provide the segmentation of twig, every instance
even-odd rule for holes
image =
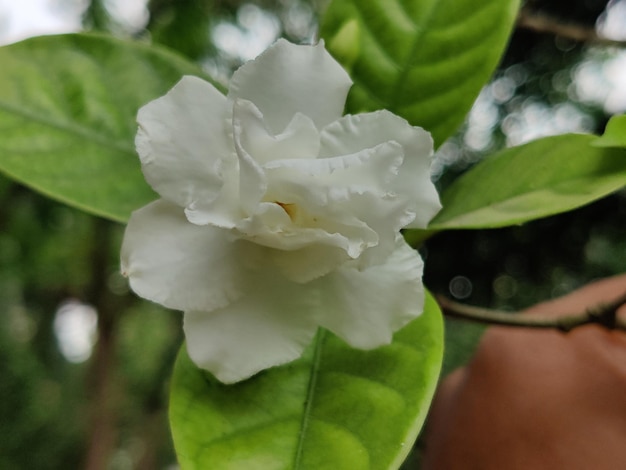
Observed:
[[[536,13],[527,8],[522,8],[518,16],[517,23],[518,28],[528,29],[540,33],[545,33],[571,40],[576,42],[580,42],[605,46],[611,46],[623,48],[626,47],[626,41],[609,39],[598,35],[595,28],[572,24],[563,23],[552,17]]]
[[[98,313],[98,337],[89,373],[91,383],[90,392],[92,404],[88,444],[84,466],[85,470],[103,470],[107,468],[109,458],[115,446],[117,436],[116,427],[117,416],[114,404],[114,387],[115,377],[114,366],[115,344],[115,334],[117,326],[117,313],[111,301],[106,282],[111,231],[111,223],[95,217],[92,228],[93,232],[92,247],[90,256],[92,272],[92,278],[87,289],[87,298],[94,306]]]
[[[612,302],[589,308],[582,313],[553,318],[528,315],[522,315],[518,313],[501,311],[482,308],[459,303],[441,295],[436,297],[445,315],[470,321],[494,325],[530,328],[546,328],[559,330],[563,332],[568,332],[583,325],[596,324],[611,330],[619,330],[626,331],[626,322],[617,317],[617,310],[626,303],[626,293]]]

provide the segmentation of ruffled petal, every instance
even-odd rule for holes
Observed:
[[[261,112],[252,102],[245,100],[237,100],[234,105],[233,114],[233,126],[235,130],[235,140],[238,145],[254,158],[257,163],[261,165],[276,159],[309,159],[316,158],[319,152],[320,144],[319,132],[310,118],[300,113],[296,113],[281,133],[274,135],[267,127]]]
[[[222,161],[226,159],[235,159],[234,150],[227,136],[229,109],[228,100],[211,84],[196,77],[186,76],[164,96],[149,103],[139,110],[137,118],[139,129],[135,140],[145,178],[155,191],[165,199],[182,207],[186,207],[193,203],[213,201],[218,195],[223,184],[223,180],[220,174],[224,165]]]
[[[234,383],[245,379],[264,369],[286,363],[299,357],[315,335],[317,324],[314,317],[315,299],[305,295],[306,290],[301,286],[287,282],[274,272],[261,273],[249,280],[245,295],[235,302],[221,309],[212,312],[190,311],[185,313],[184,327],[189,355],[196,365],[209,371],[224,383]]]
[[[353,217],[340,221],[327,220],[318,222],[321,226],[303,227],[295,225],[290,216],[279,203],[260,203],[256,213],[252,216],[242,220],[237,226],[237,231],[241,237],[254,243],[279,250],[291,251],[298,250],[312,245],[319,244],[339,247],[348,253],[354,259],[367,247],[376,244],[378,236],[362,222],[357,220]]]
[[[272,202],[260,203],[257,212],[239,223],[237,229],[245,239],[278,250],[290,251],[294,261],[286,260],[287,254],[276,253],[275,262],[289,278],[297,282],[307,282],[316,277],[323,275],[346,260],[346,256],[333,248],[341,248],[352,259],[358,258],[365,250],[381,243],[381,236],[369,225],[369,219],[381,218],[380,222],[375,220],[371,225],[384,226],[391,216],[406,221],[408,216],[399,211],[390,211],[390,205],[377,201],[387,197],[381,182],[393,177],[403,158],[397,143],[384,143],[372,149],[363,150],[360,154],[326,159],[301,159],[275,160],[263,166],[268,182],[268,191],[264,199]],[[405,224],[395,221],[386,228],[392,241],[397,230]],[[367,195],[376,201],[375,205],[358,202]],[[313,262],[314,254],[327,254]],[[302,261],[302,268],[294,269],[298,264],[295,260]],[[314,249],[315,244],[329,248]],[[372,208],[380,208],[380,212],[372,212]]]
[[[321,142],[320,157],[329,157],[354,153],[366,148],[374,147],[382,142],[393,141],[401,145],[405,157],[397,177],[393,183],[393,190],[411,202],[411,210],[415,215],[414,220],[407,227],[412,228],[425,228],[441,207],[437,191],[430,179],[430,168],[433,152],[433,142],[429,133],[418,127],[411,126],[407,121],[385,110],[357,115],[347,115],[324,128],[321,133]]]
[[[315,46],[305,47],[295,45],[280,39],[254,60],[246,63],[235,72],[230,83],[229,97],[234,100],[243,99],[253,102],[263,114],[264,119],[273,135],[282,132],[298,112],[310,117],[319,129],[340,117],[342,113],[348,91],[352,83],[348,75],[326,50],[322,42]]]
[[[162,200],[158,200],[136,211],[132,214],[125,233],[121,255],[122,273],[129,278],[131,287],[139,295],[169,308],[181,310],[210,310],[223,307],[240,297],[242,293],[240,286],[242,269],[239,263],[238,244],[233,242],[227,231],[208,226],[199,226],[189,223],[180,208]]]
[[[264,172],[260,166],[241,144],[241,135],[243,131],[241,122],[234,118],[233,127],[235,147],[239,161],[239,204],[246,215],[254,213],[261,201],[267,190],[267,181]]]
[[[339,188],[353,188],[361,190],[373,189],[385,192],[391,192],[390,182],[397,177],[399,168],[404,158],[402,147],[397,142],[385,141],[368,148],[364,148],[353,153],[342,153],[335,156],[310,160],[304,159],[276,160],[265,164],[264,168],[273,184],[279,184],[281,180],[287,182],[294,180],[299,182],[307,181],[309,186],[315,186],[319,184]]]
[[[250,226],[244,226],[245,230],[252,233],[241,232],[242,241],[251,241],[247,245],[253,247],[263,246],[268,248],[243,255],[254,266],[264,266],[269,270],[273,269],[291,282],[302,284],[309,282],[330,272],[351,259],[348,253],[348,246],[350,242],[345,236],[337,233],[330,234],[318,229],[306,229],[296,237],[283,233],[277,228],[272,231],[268,226],[270,221],[274,227],[288,226],[288,222],[279,219],[289,218],[282,209],[272,210],[273,204],[262,204],[268,211],[264,214],[265,218],[261,222],[257,217],[247,220]]]
[[[407,206],[407,200],[396,196],[384,195],[371,191],[367,191],[353,197],[351,203],[351,210],[354,215],[367,222],[368,227],[378,234],[378,243],[366,249],[358,259],[358,269],[363,269],[369,266],[384,263],[388,256],[395,250],[396,238],[399,230],[413,220],[413,214]]]
[[[290,251],[280,250],[273,250],[268,253],[268,261],[275,266],[282,274],[293,282],[302,283],[307,283],[315,279],[325,275],[351,259],[345,248],[339,246],[319,243],[306,246],[297,250]]]
[[[393,333],[423,312],[425,294],[421,280],[423,268],[423,264],[419,254],[398,237],[395,250],[385,263],[377,266],[372,266],[364,270],[359,270],[349,266],[342,267],[308,285],[316,288],[323,293],[320,311],[320,324],[342,338],[353,347],[364,349],[371,349],[391,342]]]
[[[400,197],[392,188],[404,158],[402,146],[391,140],[353,154],[312,160],[284,160],[270,162],[264,166],[270,185],[269,195],[274,199],[291,203],[294,223],[310,227],[317,227],[329,233],[341,233],[351,242],[345,247],[352,258],[360,257],[359,266],[364,267],[370,264],[379,264],[394,250],[395,238],[398,231],[414,219],[409,199]]]
[[[228,229],[233,228],[242,216],[239,197],[240,183],[240,177],[239,164],[236,154],[233,152],[233,159],[224,159],[218,167],[218,175],[222,182],[222,186],[219,192],[213,200],[202,199],[191,202],[185,209],[185,213],[189,222],[199,225],[211,225]]]

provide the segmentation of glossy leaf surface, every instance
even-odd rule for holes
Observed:
[[[443,330],[441,314],[432,297],[428,296],[424,314],[396,334],[392,344],[370,351],[354,350],[328,332],[321,332],[302,358],[290,364],[264,372],[244,382],[229,386],[223,385],[194,365],[183,348],[176,363],[170,396],[170,420],[180,465],[184,469],[197,469],[316,470],[324,468],[339,470],[396,469],[407,455],[425,418],[436,384],[442,361]]]
[[[618,115],[612,117],[607,124],[604,134],[593,142],[593,145],[600,147],[619,147],[626,148],[626,115]]]
[[[516,147],[510,148],[486,158],[455,181],[442,195],[443,208],[428,227],[432,230],[484,228],[492,228],[513,225],[571,210],[589,203],[623,187],[626,183],[626,149],[612,148],[599,148],[591,145],[597,137],[592,135],[569,134],[544,138]]]
[[[348,98],[347,112],[356,113],[385,108],[430,131],[438,145],[455,132],[466,116],[479,92],[494,72],[509,38],[519,5],[518,0],[485,0],[478,2],[448,0],[333,0],[327,10],[322,21],[321,36],[326,40],[329,51],[346,67],[355,83]]]
[[[163,49],[96,35],[71,34],[35,38],[0,48],[0,127],[2,134],[0,145],[0,170],[16,180],[48,196],[91,213],[119,221],[125,221],[133,210],[156,198],[144,180],[134,146],[136,127],[135,117],[139,107],[166,92],[185,74],[202,74],[196,66]]]

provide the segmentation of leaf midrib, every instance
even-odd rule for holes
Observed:
[[[403,94],[404,85],[410,72],[415,69],[416,65],[411,65],[412,59],[417,53],[423,38],[432,31],[426,27],[432,20],[441,7],[442,0],[435,1],[426,13],[417,18],[415,18],[408,13],[401,2],[394,1],[398,2],[399,7],[406,13],[408,18],[412,21],[415,27],[415,32],[411,37],[412,44],[410,51],[405,60],[399,63],[378,43],[387,58],[391,60],[397,67],[397,72],[393,88],[393,94],[390,95],[386,103],[377,96],[373,96],[373,92],[367,89],[361,81],[360,86],[366,89],[367,94],[386,106],[391,109],[399,109],[405,102],[405,97]],[[358,6],[354,1],[356,12],[359,12],[362,24],[369,29],[369,27],[364,16]]]
[[[134,147],[121,142],[113,140],[94,132],[90,129],[70,123],[49,119],[40,114],[34,113],[18,108],[0,100],[0,111],[4,111],[8,114],[12,114],[30,121],[44,125],[79,137],[99,144],[105,147],[130,154],[134,154]]]
[[[427,32],[427,28],[425,27],[431,20],[441,3],[441,0],[433,3],[429,11],[423,15],[422,20],[418,22],[414,18],[416,29],[409,54],[400,70],[393,89],[394,91],[390,97],[389,106],[394,110],[402,101],[402,91],[404,84],[411,69],[409,65],[416,52],[421,40]]]
[[[323,340],[326,333],[324,329],[320,328],[317,333],[315,342],[313,358],[307,390],[299,435],[296,451],[294,458],[294,470],[298,470],[302,468],[301,466],[304,446],[307,432],[309,428],[311,412],[313,405],[313,399],[315,394],[319,372],[321,360]]]
[[[416,34],[414,35],[410,52],[403,64],[400,64],[379,44],[381,50],[394,64],[398,66],[398,72],[394,88],[395,92],[390,97],[387,103],[378,96],[374,96],[373,91],[369,90],[369,87],[365,87],[361,81],[362,88],[366,88],[368,95],[372,96],[380,103],[390,109],[394,109],[398,104],[401,97],[399,92],[399,88],[404,82],[410,70],[409,62],[409,58],[414,55],[418,42],[426,32],[424,26],[432,17],[439,2],[435,3],[424,17],[421,22],[416,22],[414,18],[407,14],[407,15],[414,23]],[[362,23],[369,31],[370,29],[363,14],[358,5],[358,1],[353,0],[353,4],[360,17]],[[406,10],[401,5],[402,10]],[[351,78],[356,81],[355,77]]]
[[[436,222],[427,228],[436,230],[462,228],[479,228],[490,227],[495,228],[517,223],[522,223],[529,220],[529,215],[538,214],[542,214],[541,218],[559,213],[559,210],[546,210],[542,208],[534,210],[529,209],[520,214],[500,209],[500,208],[509,206],[513,203],[534,197],[538,194],[546,193],[553,194],[550,187],[546,187],[520,194],[470,209],[450,216],[442,222]],[[475,224],[466,224],[463,220],[480,216],[484,213],[496,212],[511,213],[510,218],[497,224],[491,223],[478,222]],[[601,190],[589,192],[597,197],[603,197],[621,188],[626,187],[626,183],[611,185],[613,184],[606,183]],[[586,199],[585,195],[581,196],[574,193],[559,195],[570,197],[579,196],[580,199],[575,199],[571,204],[563,204],[559,207],[569,207],[573,208],[580,207],[586,203],[579,202]],[[620,175],[603,175],[603,179],[607,179],[612,183],[615,179],[617,182],[621,181]],[[576,180],[567,181],[568,185],[575,184]],[[579,178],[578,180],[585,181],[585,179]]]

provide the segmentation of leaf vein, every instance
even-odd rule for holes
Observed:
[[[17,108],[7,103],[0,102],[0,111],[4,111],[8,114],[12,114],[28,121],[35,122],[48,127],[72,134],[90,141],[96,142],[102,146],[129,153],[134,154],[134,148],[126,143],[118,142],[94,132],[91,130],[71,123],[55,121],[46,117]]]
[[[313,405],[313,399],[315,394],[318,376],[321,362],[322,348],[324,342],[325,330],[319,328],[317,335],[315,346],[314,354],[309,381],[302,418],[298,443],[294,460],[294,470],[300,469],[301,465],[306,435],[310,424],[310,416]]]

